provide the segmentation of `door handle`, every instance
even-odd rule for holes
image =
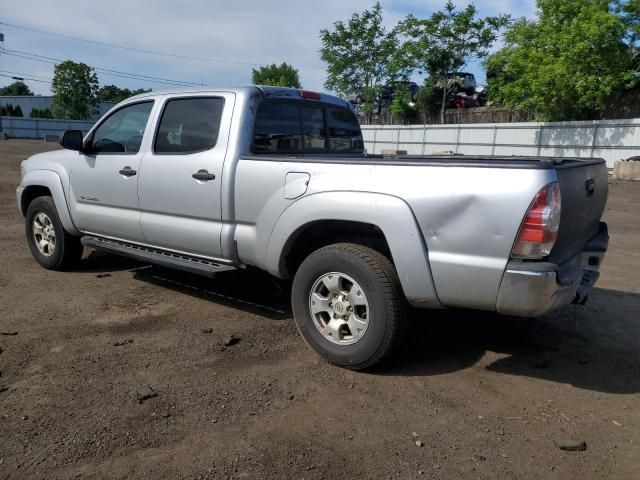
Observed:
[[[128,177],[137,175],[137,171],[132,169],[128,166],[127,166],[120,170],[119,171],[120,174]]]
[[[210,174],[207,170],[203,169],[201,169],[196,173],[192,174],[192,178],[197,179],[195,180],[206,181],[212,180],[216,179],[214,174]]]

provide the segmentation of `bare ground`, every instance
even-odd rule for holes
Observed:
[[[70,273],[47,272],[32,260],[24,238],[23,221],[14,204],[20,161],[30,154],[56,147],[42,142],[0,141],[0,332],[17,334],[0,337],[0,478],[289,478],[293,479],[404,478],[506,479],[639,478],[640,462],[640,183],[611,181],[607,217],[612,241],[598,286],[586,308],[574,307],[534,321],[466,311],[417,312],[405,347],[394,363],[371,373],[353,373],[324,363],[304,345],[291,320],[288,285],[257,272],[221,274],[213,281],[89,251],[80,269]],[[586,441],[585,452],[565,452],[555,444],[564,440]],[[133,393],[148,383],[159,395],[138,404]],[[223,339],[232,333],[241,339],[235,346],[223,347]]]

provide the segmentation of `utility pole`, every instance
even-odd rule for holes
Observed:
[[[4,50],[4,33],[0,32],[0,56]],[[0,140],[4,139],[1,115],[0,118]],[[1,22],[0,25],[1,27]]]

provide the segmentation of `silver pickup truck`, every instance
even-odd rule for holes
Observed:
[[[254,266],[282,279],[293,278],[291,303],[297,327],[308,344],[330,362],[354,369],[370,367],[388,356],[401,341],[409,307],[483,309],[516,316],[537,316],[574,302],[583,302],[597,280],[599,267],[609,243],[606,225],[600,221],[606,203],[608,186],[606,164],[600,159],[440,156],[388,158],[366,154],[358,122],[347,101],[329,95],[292,89],[252,86],[243,88],[184,90],[140,95],[124,101],[107,113],[84,138],[79,131],[68,130],[59,139],[65,149],[37,155],[23,162],[17,202],[25,220],[27,242],[34,257],[45,269],[64,270],[78,262],[85,246],[206,275]]]

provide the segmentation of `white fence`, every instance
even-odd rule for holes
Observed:
[[[609,168],[613,168],[613,163],[617,160],[640,154],[640,118],[630,120],[617,120],[551,123],[511,123],[489,124],[382,126],[367,125],[362,127],[366,150],[370,153],[381,153],[382,149],[397,150],[406,150],[408,154],[426,155],[445,151],[449,151],[469,155],[512,155],[604,158]]]
[[[10,138],[20,138],[43,139],[45,135],[58,135],[68,129],[73,129],[80,130],[86,134],[95,122],[89,121],[48,119],[12,117],[2,116],[2,127],[1,131]]]

